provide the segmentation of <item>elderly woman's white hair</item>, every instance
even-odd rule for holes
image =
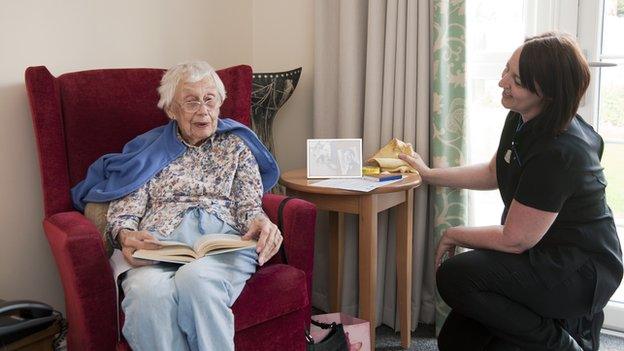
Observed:
[[[209,76],[211,77],[215,85],[221,103],[225,100],[226,96],[225,88],[223,83],[212,66],[204,61],[191,61],[178,64],[169,69],[163,76],[158,90],[160,97],[158,107],[166,111],[174,99],[176,88],[180,82],[187,82],[192,83],[197,82]]]

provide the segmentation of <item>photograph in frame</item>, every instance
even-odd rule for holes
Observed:
[[[307,139],[307,178],[355,178],[362,177],[362,139]]]

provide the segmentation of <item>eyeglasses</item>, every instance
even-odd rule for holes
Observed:
[[[178,103],[181,107],[184,112],[189,113],[194,113],[196,112],[204,105],[209,109],[215,106],[216,100],[212,98],[205,101],[186,101],[182,103]]]

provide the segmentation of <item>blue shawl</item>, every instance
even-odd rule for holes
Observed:
[[[120,198],[136,190],[144,184],[174,160],[181,156],[188,147],[177,138],[177,124],[174,120],[167,124],[153,129],[135,138],[126,144],[121,153],[113,153],[104,155],[94,162],[88,169],[86,178],[71,189],[72,200],[75,208],[83,212],[87,202],[105,202]],[[242,124],[230,119],[219,119],[216,134],[230,132],[241,138],[246,144],[255,157],[261,174],[264,191],[269,191],[277,182],[279,175],[279,169],[275,160],[253,131]]]

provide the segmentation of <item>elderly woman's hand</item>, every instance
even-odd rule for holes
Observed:
[[[156,263],[155,261],[134,258],[132,255],[138,249],[160,249],[159,241],[155,238],[147,231],[134,231],[126,229],[122,229],[118,235],[118,240],[122,248],[121,250],[127,262],[134,267],[149,265]]]
[[[259,254],[259,258],[258,261],[260,266],[261,266],[277,253],[283,240],[281,233],[275,224],[274,224],[267,218],[263,216],[259,216],[253,220],[246,234],[241,238],[244,240],[258,239],[256,250]]]

